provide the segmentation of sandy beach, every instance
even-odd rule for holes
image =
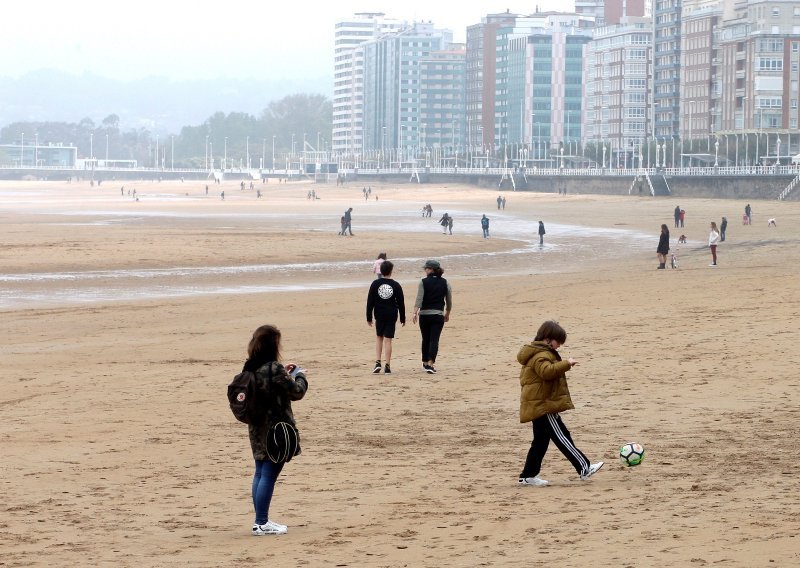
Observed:
[[[137,188],[138,202],[113,183],[0,182],[0,388],[0,566],[268,566],[433,567],[518,566],[800,566],[799,393],[800,337],[800,202],[753,201],[754,225],[741,226],[745,201],[503,192],[507,208],[497,211],[495,191],[460,186],[372,185],[372,200],[364,200],[361,184],[257,184],[263,198],[231,181],[204,192],[205,183],[125,183],[125,191]],[[269,517],[290,527],[285,537],[250,537],[252,460],[245,426],[233,420],[224,391],[245,358],[247,341],[256,327],[267,322],[282,329],[284,357],[308,368],[309,392],[295,407],[304,453],[288,464],[278,482]],[[518,349],[551,317],[570,334],[561,352],[580,361],[568,377],[576,409],[562,415],[579,448],[606,467],[584,483],[552,444],[542,468],[547,488],[519,487],[517,481],[531,438],[530,424],[519,424]],[[364,307],[374,258],[386,251],[411,305],[425,258],[439,258],[454,291],[454,312],[443,333],[435,377],[421,372],[418,327],[398,328],[390,376],[372,375],[374,332],[365,322]],[[655,270],[660,223],[669,225],[680,268]],[[730,221],[717,268],[711,268],[707,241],[709,221]],[[631,440],[647,448],[643,465],[626,469],[617,460],[618,447]],[[353,237],[338,237],[339,217],[353,206]],[[446,211],[454,217],[453,235],[443,235],[437,220]],[[687,210],[685,228],[672,228],[675,205]],[[491,239],[482,239],[479,219],[484,212],[491,220]],[[535,233],[540,218],[548,230],[542,248]],[[433,204],[433,218],[420,216],[425,203]]]

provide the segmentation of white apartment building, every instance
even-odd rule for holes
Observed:
[[[388,18],[381,12],[355,13],[352,18],[339,21],[335,24],[334,57],[334,80],[332,130],[332,150],[342,152],[361,152],[363,135],[363,50],[358,49],[360,45],[376,38],[385,33],[401,29],[405,24],[401,21]]]

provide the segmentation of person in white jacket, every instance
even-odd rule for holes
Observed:
[[[712,221],[710,227],[709,241],[708,241],[712,256],[712,263],[708,266],[717,267],[717,244],[720,239],[720,234],[718,229],[716,223]]]

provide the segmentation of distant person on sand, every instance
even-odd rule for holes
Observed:
[[[681,209],[680,212],[679,221],[680,219],[680,227],[683,228],[685,223],[685,221],[686,213],[684,209]]]
[[[752,224],[752,209],[749,203],[748,203],[745,208],[745,215],[747,218],[747,224],[750,225]]]
[[[387,260],[387,254],[384,252],[380,252],[374,262],[373,267],[373,273],[376,278],[380,278],[382,274],[381,273],[381,266],[383,262]]]
[[[657,255],[659,263],[658,269],[665,269],[666,263],[666,258],[669,253],[669,231],[666,224],[662,224],[657,249]]]
[[[449,220],[449,216],[447,212],[445,212],[441,218],[440,217],[439,223],[443,228],[443,234],[447,234],[447,228],[449,223],[448,218]]]
[[[266,412],[262,424],[248,424],[249,438],[253,457],[255,461],[255,472],[252,483],[252,499],[255,511],[255,519],[250,533],[254,536],[275,535],[287,533],[287,526],[269,520],[269,510],[276,482],[285,464],[271,461],[268,455],[268,437],[274,424],[282,422],[296,426],[292,410],[291,402],[301,400],[307,392],[308,384],[304,370],[292,364],[284,366],[281,362],[281,333],[274,325],[263,325],[254,332],[247,349],[248,357],[242,370],[254,372],[256,389],[266,397]],[[294,455],[300,454],[299,443]],[[287,462],[295,456],[288,456]]]
[[[347,224],[346,221],[345,216],[340,217],[340,230],[337,234],[337,235],[344,236],[346,233]]]
[[[712,263],[708,266],[717,267],[717,245],[719,241],[720,235],[716,223],[712,221],[710,225],[709,242],[708,240],[709,247],[711,251],[712,257]]]
[[[484,214],[481,219],[481,225],[483,233],[483,238],[489,238],[489,228],[490,222],[487,216]]]
[[[506,204],[506,199],[504,196],[502,199],[502,208],[504,211]]]
[[[351,222],[352,224],[352,216],[351,216],[353,208],[351,207],[346,211],[344,215],[345,223],[345,228],[349,233],[350,236],[353,236]],[[345,231],[343,230],[342,234],[344,235]]]
[[[728,222],[726,217],[724,216],[723,216],[721,221],[720,228],[720,242],[724,242],[726,237],[726,231]]]
[[[366,308],[366,317],[368,325],[372,327],[373,313],[375,320],[376,340],[375,353],[376,359],[372,374],[379,374],[382,369],[381,365],[382,361],[381,356],[383,352],[385,364],[383,368],[384,374],[391,374],[392,341],[395,335],[396,323],[399,315],[401,326],[405,326],[406,316],[403,291],[399,283],[392,279],[393,265],[390,261],[384,260],[380,267],[381,277],[372,282],[369,290]]]
[[[570,434],[560,416],[561,412],[574,409],[567,383],[566,372],[572,369],[578,362],[571,357],[564,362],[557,350],[566,342],[567,333],[556,321],[546,321],[539,328],[533,341],[523,346],[516,357],[522,367],[520,374],[521,395],[520,412],[520,423],[532,422],[533,438],[523,469],[519,476],[519,485],[542,487],[550,484],[539,476],[542,462],[551,440],[571,463],[583,481],[589,480],[604,464],[603,460],[593,464],[575,445]]]
[[[442,277],[443,271],[439,262],[435,260],[427,260],[424,266],[426,276],[420,280],[417,293],[413,318],[413,324],[419,319],[419,326],[422,340],[421,345],[421,353],[423,370],[430,375],[437,372],[434,365],[438,354],[440,337],[445,323],[449,322],[449,316],[452,309],[452,291],[449,283]]]
[[[224,200],[225,198],[225,193],[223,190],[220,195],[221,196],[221,200]]]
[[[499,196],[499,194],[496,200],[497,204],[497,209],[499,210],[501,209],[502,201],[502,196]]]
[[[679,206],[676,206],[674,212],[674,224],[675,228],[679,228],[680,224],[680,214],[681,210]]]
[[[545,227],[542,221],[541,220],[537,223],[539,223],[538,229],[538,233],[540,241],[540,246],[543,246],[543,240],[545,233],[546,235]]]
[[[453,218],[452,216],[448,216],[448,225],[447,227],[450,235],[452,235],[453,222]]]

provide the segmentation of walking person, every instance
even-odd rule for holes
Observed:
[[[676,206],[674,212],[674,218],[675,228],[679,228],[680,224],[680,214],[681,210],[679,206]]]
[[[449,220],[449,216],[447,212],[445,212],[441,218],[440,217],[439,223],[443,228],[443,234],[447,234],[447,228],[449,223],[448,218]]]
[[[752,225],[752,209],[749,203],[748,203],[745,208],[745,215],[747,218],[747,223],[748,225]]]
[[[489,225],[490,223],[488,218],[484,213],[481,219],[481,225],[483,233],[483,238],[489,238]]]
[[[448,216],[448,223],[447,227],[450,235],[452,235],[453,222],[453,218],[452,216]]]
[[[550,483],[539,477],[542,462],[551,440],[571,463],[583,481],[587,480],[604,466],[603,460],[592,464],[575,445],[570,434],[560,416],[561,412],[574,409],[567,383],[566,372],[572,369],[578,362],[571,357],[563,361],[557,349],[566,343],[567,333],[556,321],[546,321],[539,328],[533,341],[523,346],[516,357],[522,367],[520,374],[521,395],[520,404],[520,423],[532,422],[533,438],[523,469],[519,476],[519,485],[546,486]]]
[[[380,252],[373,264],[373,273],[377,279],[381,279],[381,264],[387,260],[387,254],[384,252]]]
[[[395,335],[396,323],[399,315],[401,326],[405,326],[406,315],[403,290],[399,283],[392,279],[393,263],[385,259],[380,266],[381,277],[372,282],[369,290],[366,307],[366,317],[368,325],[372,327],[374,313],[376,336],[375,354],[376,358],[373,374],[379,374],[382,369],[382,352],[384,356],[385,365],[383,369],[384,374],[391,374],[392,341]]]
[[[661,231],[657,248],[657,255],[659,262],[658,269],[665,269],[666,262],[666,258],[669,253],[669,231],[666,224],[661,224]]]
[[[683,228],[684,226],[686,213],[684,209],[681,209],[680,212],[679,219],[680,223],[680,227]]]
[[[296,428],[291,402],[302,399],[307,391],[308,385],[304,370],[292,364],[285,366],[281,363],[281,333],[274,325],[264,325],[256,329],[249,343],[247,351],[248,357],[243,370],[254,372],[257,391],[266,394],[266,412],[262,424],[248,424],[250,445],[255,462],[255,472],[252,484],[252,496],[255,512],[255,520],[252,527],[252,534],[256,536],[286,534],[287,526],[269,520],[269,510],[276,482],[285,464],[272,462],[268,457],[267,446],[268,436],[274,424],[281,422],[289,423]],[[300,454],[299,443],[294,455]]]
[[[439,347],[439,341],[444,324],[448,322],[452,308],[452,292],[449,282],[442,277],[443,271],[438,260],[427,260],[424,266],[425,277],[421,279],[418,288],[413,317],[413,324],[419,322],[421,337],[421,354],[423,370],[429,374],[436,373],[435,365]]]
[[[713,267],[717,267],[717,245],[720,239],[720,235],[716,223],[712,221],[710,224],[710,230],[708,243],[711,251],[712,257],[712,262],[709,266]]]
[[[353,236],[351,224],[352,220],[351,215],[353,208],[351,207],[344,213],[345,226],[343,229],[342,234],[345,235],[345,230],[349,231],[349,236]]]
[[[721,221],[720,228],[720,242],[724,242],[726,237],[726,231],[728,222],[726,217],[724,216],[723,216]]]
[[[545,233],[546,235],[545,227],[542,221],[541,220],[539,221],[538,232],[540,243],[539,241],[540,246],[543,246],[543,240]]]

